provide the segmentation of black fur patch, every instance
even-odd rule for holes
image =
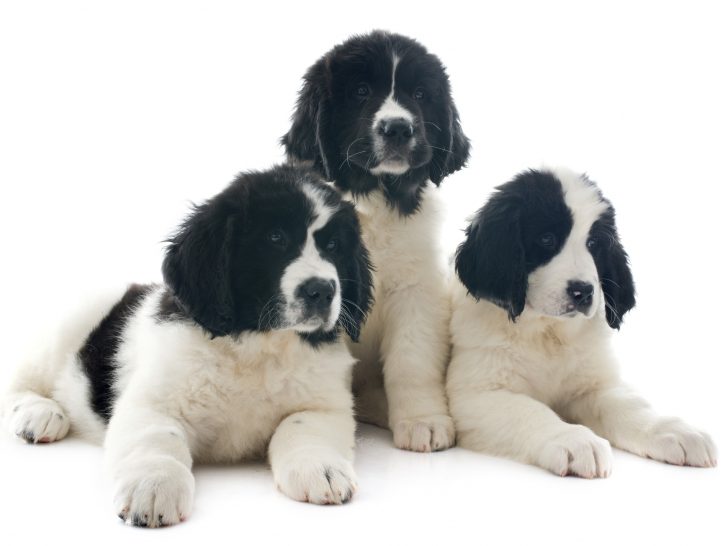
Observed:
[[[82,369],[88,378],[91,386],[91,403],[93,410],[107,422],[111,416],[114,400],[113,385],[116,362],[115,358],[119,348],[120,336],[124,329],[130,316],[145,296],[152,290],[153,286],[133,284],[127,290],[122,298],[90,333],[78,355]]]
[[[181,304],[170,290],[164,290],[159,299],[157,312],[155,316],[159,322],[188,321],[192,321],[192,319],[185,311]]]
[[[610,206],[591,227],[589,237],[593,244],[589,250],[594,259],[605,300],[605,313],[608,324],[615,329],[620,329],[624,314],[635,306],[636,302],[634,282],[630,268],[628,256],[622,245],[616,228],[614,207]]]
[[[282,321],[280,283],[286,267],[299,257],[306,241],[308,228],[314,219],[313,205],[303,188],[304,184],[335,211],[324,227],[314,234],[320,255],[336,267],[342,290],[342,310],[338,323],[355,340],[358,336],[360,327],[371,304],[371,274],[367,251],[362,244],[358,220],[352,205],[342,200],[337,191],[309,169],[286,166],[263,172],[243,173],[221,193],[196,208],[170,240],[163,266],[163,272],[168,291],[162,298],[157,315],[158,320],[193,320],[214,336],[236,335],[246,331],[265,331],[277,328]],[[314,345],[335,340],[338,334],[337,328],[330,332],[315,332],[300,336]],[[325,250],[330,240],[335,240],[332,251]]]
[[[489,300],[507,311],[512,321],[523,312],[528,286],[528,275],[537,268],[546,264],[560,252],[573,227],[572,213],[564,200],[562,184],[554,174],[548,171],[529,170],[519,174],[511,181],[497,188],[495,193],[479,211],[466,231],[466,239],[458,248],[456,256],[456,269],[459,277],[472,296]],[[584,177],[583,182],[592,187],[608,208],[592,225],[589,234],[589,251],[594,259],[604,296],[606,320],[612,328],[619,329],[624,314],[635,306],[635,290],[627,255],[620,242],[616,227],[614,209],[593,182]]]
[[[561,249],[573,226],[572,214],[565,202],[561,182],[551,172],[530,170],[519,174],[511,181],[497,188],[493,196],[476,214],[473,221],[466,231],[466,239],[458,248],[456,256],[456,270],[463,284],[474,297],[487,299],[505,309],[512,320],[521,314],[525,305],[528,275],[538,267],[548,263]],[[544,245],[542,238],[550,234],[553,238],[553,245]]]
[[[462,168],[469,157],[469,142],[461,129],[459,115],[451,96],[449,79],[441,61],[416,41],[400,35],[377,31],[365,35],[355,36],[329,51],[307,71],[289,132],[281,140],[290,158],[312,162],[316,169],[343,190],[360,196],[381,188],[388,203],[405,216],[418,211],[422,190],[430,179],[438,186],[445,176]],[[408,151],[410,170],[401,175],[375,175],[370,172],[376,162],[372,125],[374,116],[392,90],[393,56],[399,59],[395,76],[394,99],[414,116],[414,147]],[[359,95],[362,88],[367,90],[366,96]]]

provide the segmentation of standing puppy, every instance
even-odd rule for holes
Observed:
[[[307,71],[290,131],[281,139],[291,160],[310,163],[354,201],[374,266],[375,303],[358,343],[349,346],[360,362],[355,369],[354,388],[359,419],[392,428],[395,446],[420,452],[447,448],[454,442],[454,428],[448,413],[444,389],[444,372],[450,343],[448,334],[449,304],[438,248],[440,213],[434,190],[447,175],[463,167],[469,155],[469,143],[461,129],[457,110],[451,98],[448,77],[440,60],[412,39],[382,31],[352,38],[327,53]]]
[[[352,358],[338,331],[342,328],[355,340],[370,302],[370,273],[366,250],[360,243],[359,225],[352,205],[310,171],[283,166],[269,171],[243,174],[215,198],[196,208],[169,243],[163,268],[164,285],[136,285],[88,305],[66,323],[44,353],[21,368],[4,406],[9,430],[32,444],[61,440],[71,429],[80,435],[103,442],[114,486],[116,513],[129,524],[153,527],[178,523],[190,513],[193,490],[192,462],[232,462],[268,454],[276,484],[293,499],[318,503],[345,503],[356,487],[352,465],[355,427],[350,389]]]
[[[571,474],[588,478],[608,476],[612,465],[611,445],[637,454],[677,465],[715,466],[717,452],[709,436],[676,419],[661,417],[621,382],[609,342],[611,329],[619,329],[624,314],[635,305],[633,282],[626,255],[617,234],[614,209],[590,179],[565,170],[524,171],[502,187],[476,215],[456,256],[456,269],[462,284],[455,282],[452,325],[453,353],[447,380],[449,400],[457,428],[459,445],[537,465],[560,475]]]

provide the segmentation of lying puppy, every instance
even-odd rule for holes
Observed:
[[[635,305],[633,279],[616,230],[614,209],[590,179],[564,170],[525,171],[500,188],[476,216],[456,254],[456,270],[461,281],[454,290],[452,327],[453,353],[446,384],[452,413],[457,428],[459,445],[541,466],[559,475],[571,474],[587,478],[609,476],[612,464],[610,444],[636,454],[678,465],[715,466],[717,452],[709,436],[676,419],[659,417],[620,381],[609,343],[610,328],[619,329],[624,314]]]
[[[72,429],[82,436],[104,442],[109,469],[114,483],[116,513],[129,524],[152,527],[175,524],[189,515],[193,493],[192,462],[232,462],[268,454],[277,486],[292,499],[322,504],[347,502],[356,487],[352,465],[355,427],[350,390],[352,358],[338,334],[342,328],[355,340],[370,304],[370,268],[353,205],[341,200],[337,192],[308,170],[280,167],[268,171],[242,174],[223,192],[194,210],[171,240],[163,264],[164,285],[135,285],[92,304],[67,323],[42,356],[21,368],[5,405],[10,431],[32,443],[57,442]]]
[[[396,447],[420,451],[448,448],[454,442],[454,428],[447,409],[444,381],[449,342],[447,328],[449,313],[445,268],[439,253],[440,210],[434,190],[447,175],[462,168],[469,155],[469,143],[461,129],[458,113],[451,97],[448,77],[440,60],[411,38],[375,31],[367,35],[353,37],[324,55],[306,74],[291,128],[282,140],[291,161],[311,164],[355,202],[361,220],[365,244],[371,253],[374,266],[375,306],[362,331],[361,342],[349,347],[360,362],[355,369],[354,385],[359,419],[392,429]]]

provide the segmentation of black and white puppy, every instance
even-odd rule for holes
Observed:
[[[229,462],[268,455],[277,487],[293,499],[318,503],[346,503],[354,491],[353,451],[355,426],[350,389],[352,358],[338,330],[342,329],[355,340],[370,304],[370,266],[353,206],[310,170],[282,166],[268,171],[242,174],[221,193],[195,209],[170,240],[163,266],[164,285],[134,285],[87,304],[77,315],[70,318],[42,354],[27,362],[19,371],[4,407],[9,431],[34,444],[61,440],[71,430],[82,436],[105,444],[107,461],[114,485],[116,513],[130,524],[153,527],[178,523],[190,513],[194,483],[191,468],[193,462]]]
[[[433,189],[449,174],[462,168],[469,155],[469,143],[461,128],[458,113],[451,97],[449,79],[440,60],[411,38],[379,31],[349,39],[324,55],[305,75],[291,129],[282,139],[291,161],[310,163],[354,201],[362,223],[363,235],[374,265],[375,305],[363,329],[360,343],[350,346],[360,363],[355,370],[354,386],[359,419],[392,428],[396,447],[421,451],[447,448],[454,442],[454,430],[445,399],[444,373],[448,352],[447,322],[449,317],[446,277],[438,246],[441,211]]]
[[[611,445],[647,457],[677,465],[710,466],[716,465],[716,449],[709,436],[676,419],[661,417],[621,382],[609,342],[611,329],[619,329],[624,314],[635,305],[635,291],[627,257],[616,230],[614,208],[589,178],[563,169],[526,171],[500,187],[475,217],[456,255],[456,270],[462,283],[455,281],[451,327],[453,353],[447,379],[447,391],[461,446],[534,464],[560,475],[570,474],[588,478],[609,476],[612,464]]]

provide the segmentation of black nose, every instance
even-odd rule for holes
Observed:
[[[590,283],[578,281],[569,281],[567,288],[567,293],[576,310],[583,311],[591,307],[594,290],[594,286]]]
[[[328,310],[330,306],[334,296],[336,288],[333,281],[326,280],[319,278],[311,278],[300,285],[297,291],[299,297],[303,299],[307,307],[310,311],[319,313]]]
[[[386,141],[396,144],[402,144],[409,141],[412,137],[414,133],[414,128],[411,122],[404,118],[389,118],[387,119],[383,119],[379,124],[379,131],[381,135],[383,135]]]

